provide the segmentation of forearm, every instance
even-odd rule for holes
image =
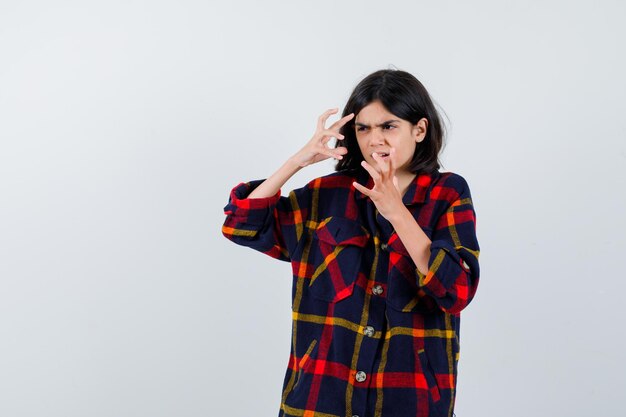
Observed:
[[[249,194],[247,198],[266,198],[275,195],[281,188],[295,173],[301,169],[290,157],[274,174],[269,177]]]
[[[398,215],[394,217],[390,220],[397,234],[419,271],[425,275],[428,271],[428,264],[430,256],[430,249],[431,241],[418,224],[407,208],[404,206]]]

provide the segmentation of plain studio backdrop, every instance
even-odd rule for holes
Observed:
[[[456,416],[619,416],[625,380],[623,318],[626,183],[624,1],[453,2],[347,1],[276,2],[145,1],[0,2],[0,415],[8,417],[276,416],[289,353],[291,272],[289,264],[237,245],[222,237],[221,227],[230,190],[242,181],[266,178],[308,141],[323,110],[343,106],[355,84],[370,72],[391,66],[411,72],[422,81],[444,113],[450,131],[441,170],[462,174],[471,186],[481,250],[481,279],[476,298],[463,313]],[[334,170],[332,160],[300,170],[282,189],[284,194]]]

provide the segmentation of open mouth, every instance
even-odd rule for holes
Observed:
[[[389,153],[377,152],[376,153],[377,155],[384,158],[389,156]],[[373,152],[372,156],[373,158],[373,154],[374,154]]]

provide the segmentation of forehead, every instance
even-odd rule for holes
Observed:
[[[387,121],[392,119],[401,120],[399,117],[388,111],[380,101],[374,101],[366,106],[356,115],[355,122],[359,123],[368,124],[379,124]]]

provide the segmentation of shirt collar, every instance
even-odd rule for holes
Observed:
[[[436,169],[433,173],[420,173],[413,179],[403,197],[403,203],[407,205],[424,203],[430,186],[433,182],[441,173]],[[374,182],[369,173],[363,167],[357,168],[356,181],[360,184],[370,189],[374,186]],[[367,198],[367,196],[358,190],[355,190],[356,198],[359,199]]]

